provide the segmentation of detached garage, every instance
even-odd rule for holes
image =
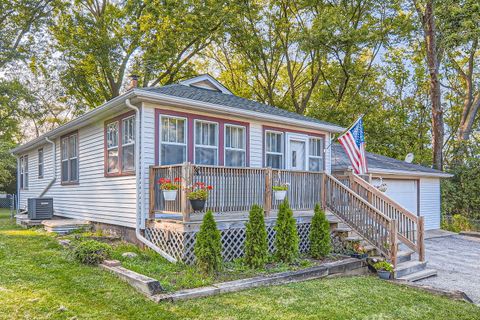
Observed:
[[[381,187],[382,191],[387,195],[412,213],[423,216],[425,220],[425,230],[440,229],[441,211],[440,179],[452,177],[452,175],[441,171],[383,156],[367,152],[367,158],[368,168],[372,184]],[[349,160],[342,147],[336,143],[332,147],[332,172],[343,172],[352,168]]]

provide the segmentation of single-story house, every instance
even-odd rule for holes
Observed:
[[[214,211],[224,242],[224,256],[229,259],[241,256],[245,225],[251,205],[260,204],[264,206],[270,243],[274,234],[273,226],[279,202],[272,195],[272,185],[289,183],[288,197],[296,218],[302,250],[308,250],[308,235],[313,206],[318,203],[344,221],[384,255],[396,259],[397,238],[415,251],[422,252],[423,220],[397,204],[359,177],[352,177],[357,186],[352,190],[332,176],[331,137],[344,131],[343,127],[236,96],[210,75],[202,75],[178,83],[159,87],[139,88],[134,85],[130,90],[77,118],[12,150],[18,161],[18,200],[20,209],[27,209],[28,198],[52,197],[55,216],[88,220],[97,226],[119,231],[128,238],[137,239],[170,260],[193,261],[192,247],[203,213],[207,210]],[[197,181],[214,185],[204,209],[194,213],[189,203],[187,187]],[[167,201],[157,183],[160,178],[178,178],[182,178],[182,187],[174,201]],[[421,167],[410,167],[398,176],[398,181],[406,177],[420,178],[420,189],[439,177],[428,177]],[[393,176],[399,165],[388,167],[392,160],[380,167],[368,160],[375,175],[383,168],[385,178]],[[430,189],[432,200],[440,199],[438,184]],[[417,200],[426,207],[429,201],[425,193]],[[360,196],[354,190],[362,189],[369,197]],[[392,186],[388,195],[397,197]],[[414,212],[416,207],[406,203],[407,208]]]
[[[440,229],[441,213],[441,202],[440,179],[452,177],[452,175],[438,170],[384,156],[378,154],[367,152],[366,155],[371,183],[376,186],[383,185],[385,194],[414,214],[425,217],[425,230]],[[334,143],[332,146],[332,172],[342,172],[352,169],[347,155],[341,145]]]

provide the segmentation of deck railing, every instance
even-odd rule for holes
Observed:
[[[420,262],[425,260],[424,233],[424,217],[416,215],[407,210],[395,201],[379,190],[374,186],[357,175],[350,171],[343,176],[339,176],[339,180],[359,195],[374,207],[393,220],[396,220],[398,237],[400,241],[418,253]]]
[[[155,213],[182,213],[184,221],[190,221],[191,208],[187,198],[186,186],[199,182],[214,186],[209,194],[204,211],[211,210],[215,213],[225,214],[249,211],[252,205],[257,204],[263,206],[267,215],[273,210],[277,210],[280,202],[275,200],[273,196],[272,186],[286,183],[290,184],[287,193],[292,210],[312,210],[317,203],[322,203],[323,179],[323,172],[317,172],[280,170],[268,168],[239,168],[195,165],[186,163],[181,165],[163,166],[150,166],[150,218],[154,218]],[[182,177],[182,187],[179,191],[175,201],[165,201],[157,181],[161,178],[168,178],[172,180],[178,177]]]
[[[340,181],[330,175],[325,174],[325,199],[326,207],[330,209],[361,236],[385,256],[390,258],[393,264],[396,265],[397,244],[396,221],[388,217]]]

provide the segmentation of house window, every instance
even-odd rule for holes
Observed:
[[[283,133],[279,132],[270,131],[266,131],[265,135],[266,157],[265,156],[266,162],[266,166],[272,168],[279,169],[283,168]]]
[[[225,166],[236,167],[242,167],[246,166],[246,129],[244,126],[240,126],[225,124]]]
[[[61,180],[62,184],[73,184],[78,183],[79,170],[78,151],[78,133],[74,133],[68,135],[61,138]]]
[[[39,179],[43,178],[44,172],[44,152],[43,148],[39,149],[38,150],[38,177]]]
[[[218,165],[218,123],[212,122],[203,121],[195,120],[195,163],[203,165]]]
[[[135,116],[128,114],[120,116],[110,121],[106,122],[105,131],[106,161],[105,166],[106,176],[110,176],[129,175],[134,173],[135,167]]]
[[[25,156],[20,157],[20,189],[24,189],[22,190],[28,189],[29,182],[28,175],[28,155],[23,155]]]
[[[309,171],[322,171],[324,167],[324,139],[322,138],[309,138]]]
[[[160,153],[160,163],[163,165],[177,164],[186,162],[187,156],[187,118],[182,118],[162,115],[160,119],[161,128],[160,129],[161,140]]]

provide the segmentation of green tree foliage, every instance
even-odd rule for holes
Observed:
[[[141,75],[140,82],[144,86],[170,83],[191,72],[189,65],[190,60],[209,44],[226,19],[227,8],[222,0],[212,0],[201,2],[192,0],[179,2],[171,1],[118,1],[100,0],[96,1],[78,0],[73,2],[67,1],[56,10],[55,23],[51,29],[57,44],[57,50],[61,52],[67,65],[63,78],[64,86],[69,90],[69,94],[74,95],[86,103],[92,108],[119,95],[125,89],[124,81],[128,71]]]
[[[442,213],[448,215],[461,215],[473,219],[480,220],[480,199],[478,192],[480,189],[480,159],[477,157],[469,157],[465,162],[454,167],[451,172],[455,176],[452,178],[442,180]]]
[[[0,0],[0,68],[2,68],[8,63],[14,60],[25,59],[30,52],[30,48],[32,41],[32,35],[42,27],[44,23],[48,21],[52,10],[56,3],[54,0]]]
[[[287,263],[291,263],[298,257],[299,251],[299,239],[296,227],[296,221],[293,216],[293,212],[289,205],[288,199],[286,199],[280,204],[275,228],[276,232],[275,241],[275,256],[277,260]]]
[[[253,268],[263,268],[268,259],[268,241],[264,218],[264,212],[263,208],[255,204],[251,209],[249,215],[249,220],[246,226],[245,256],[245,261],[247,265]]]
[[[330,233],[330,224],[327,219],[324,211],[321,209],[319,204],[316,204],[314,211],[314,215],[312,219],[310,230],[309,238],[310,242],[310,255],[314,258],[319,259],[324,257],[328,255],[332,250]]]
[[[194,250],[197,265],[202,272],[206,274],[213,274],[222,268],[222,258],[221,253],[222,251],[221,236],[220,232],[217,228],[212,212],[209,210],[204,216],[200,230],[196,235],[196,240]]]

